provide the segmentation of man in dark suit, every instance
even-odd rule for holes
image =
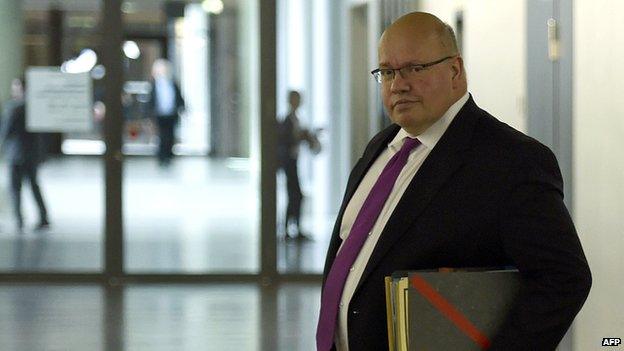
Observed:
[[[522,279],[521,290],[504,325],[493,339],[490,350],[553,350],[557,346],[587,297],[591,283],[590,271],[573,224],[563,201],[562,178],[554,155],[547,147],[506,125],[478,107],[467,91],[466,72],[451,28],[432,15],[424,13],[411,13],[400,18],[384,32],[379,44],[379,68],[372,72],[380,84],[383,102],[393,124],[373,138],[352,171],[330,243],[325,268],[317,341],[318,350],[387,350],[384,278],[398,270],[434,269],[444,267],[517,267]]]
[[[284,227],[285,239],[289,240],[293,239],[303,241],[308,241],[312,239],[309,236],[303,233],[301,226],[301,211],[303,196],[300,185],[298,168],[299,150],[301,144],[305,142],[312,146],[312,140],[317,137],[307,129],[301,127],[297,112],[301,102],[301,96],[299,92],[292,90],[288,95],[290,110],[283,120],[278,122],[278,168],[284,172],[286,178],[287,196],[287,205],[286,214],[284,220]],[[291,234],[290,229],[291,225],[294,225],[295,232]]]
[[[18,230],[22,231],[24,224],[21,208],[21,191],[23,179],[28,179],[39,211],[39,222],[34,229],[39,230],[49,227],[47,212],[37,179],[37,172],[39,164],[43,157],[43,152],[40,135],[26,131],[24,88],[24,81],[20,79],[14,79],[11,86],[12,98],[7,104],[4,114],[3,123],[0,135],[0,143],[7,156],[10,172],[10,179],[14,214]]]
[[[160,164],[164,166],[169,164],[173,156],[173,147],[175,139],[175,129],[179,120],[179,113],[184,109],[185,105],[179,87],[174,81],[170,62],[164,59],[158,59],[153,63],[152,70],[153,81],[150,102],[150,107],[152,115],[158,126],[160,142],[159,140],[158,160]]]

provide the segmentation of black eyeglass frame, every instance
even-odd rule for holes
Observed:
[[[392,77],[388,82],[392,81],[396,77],[397,71],[405,77],[401,71],[408,68],[412,69],[416,69],[416,71],[421,71],[450,59],[458,57],[460,55],[454,55],[450,56],[447,56],[441,59],[427,63],[419,64],[411,64],[398,68],[377,68],[370,72],[378,83],[383,83],[382,77],[380,73],[385,70],[393,72]]]

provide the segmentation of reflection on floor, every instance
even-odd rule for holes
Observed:
[[[13,285],[0,284],[0,338],[3,350],[14,351],[52,350],[77,351],[169,350],[174,351],[219,350],[272,351],[277,350],[300,351],[314,350],[314,338],[320,298],[320,287],[316,284],[283,284],[278,288],[259,288],[254,284],[186,285],[131,285],[124,288],[103,288],[97,285]]]
[[[176,158],[169,168],[160,168],[152,157],[134,157],[126,159],[124,166],[124,226],[126,241],[125,261],[127,272],[198,273],[257,272],[259,268],[259,201],[258,178],[248,160],[219,160],[197,157]],[[31,228],[38,219],[28,185],[24,186],[23,191],[26,231],[19,235],[13,228],[9,197],[6,164],[0,170],[0,271],[63,271],[80,272],[101,270],[103,258],[104,198],[104,174],[102,158],[96,157],[64,157],[50,160],[41,167],[39,177],[49,210],[52,227],[48,232],[33,232]],[[333,215],[312,213],[306,205],[303,221],[315,240],[311,242],[297,243],[278,241],[279,271],[320,273],[324,261]]]

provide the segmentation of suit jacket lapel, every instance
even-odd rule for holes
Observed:
[[[364,154],[359,162],[359,167],[354,170],[354,174],[352,175],[354,182],[347,190],[345,200],[341,209],[341,212],[345,212],[346,206],[357,189],[361,181],[368,170],[381,153],[387,146],[389,142],[393,139],[400,129],[400,127],[396,125],[392,125],[382,132],[376,140],[371,143],[370,150]]]
[[[360,160],[357,163],[352,172],[338,216],[332,232],[332,236],[325,265],[324,276],[326,276],[331,265],[342,242],[339,235],[342,221],[344,213],[348,204],[364,176],[373,163],[400,129],[398,125],[393,124],[378,134],[372,141]]]
[[[374,268],[378,266],[389,249],[396,243],[409,227],[420,215],[441,188],[465,162],[465,151],[469,146],[470,141],[478,115],[477,112],[478,108],[471,97],[460,111],[435,147],[428,156],[411,182],[394,210],[385,227],[369,260],[359,283],[358,288]]]

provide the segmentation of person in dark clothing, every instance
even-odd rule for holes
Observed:
[[[14,79],[11,86],[12,98],[7,104],[4,112],[3,125],[0,134],[0,141],[5,152],[9,163],[11,189],[13,204],[13,209],[17,227],[20,232],[24,229],[24,221],[21,209],[21,193],[22,183],[25,179],[29,181],[33,195],[39,210],[39,222],[35,229],[40,230],[50,227],[46,208],[37,178],[38,167],[43,158],[42,142],[39,134],[29,132],[26,128],[24,91],[25,87],[24,81],[20,79]]]
[[[159,144],[158,157],[159,163],[164,166],[168,165],[173,157],[173,147],[175,139],[175,129],[179,121],[179,113],[185,108],[185,103],[181,95],[180,88],[173,79],[170,62],[164,59],[159,59],[154,62],[152,69],[153,80],[150,103],[152,115],[158,126],[160,140]]]
[[[379,67],[371,72],[379,85],[383,104],[392,124],[373,137],[351,172],[331,238],[325,264],[317,337],[317,351],[382,350],[388,347],[385,288],[384,279],[397,271],[448,268],[514,267],[520,272],[520,287],[501,326],[492,337],[489,351],[555,350],[588,296],[592,281],[591,272],[573,222],[563,201],[563,180],[555,155],[546,146],[505,124],[479,107],[470,93],[464,63],[452,28],[433,15],[420,11],[402,16],[386,28],[379,42],[378,53]]]
[[[300,185],[298,173],[298,165],[299,147],[302,142],[306,142],[310,145],[318,145],[318,140],[315,135],[300,126],[299,120],[296,113],[301,103],[301,96],[299,92],[295,91],[290,91],[288,97],[289,98],[290,110],[286,117],[278,123],[278,166],[284,173],[286,177],[288,202],[284,221],[285,239],[310,240],[310,237],[302,232],[300,219],[301,215],[301,207],[303,196]],[[291,223],[297,229],[292,235],[290,231]]]

